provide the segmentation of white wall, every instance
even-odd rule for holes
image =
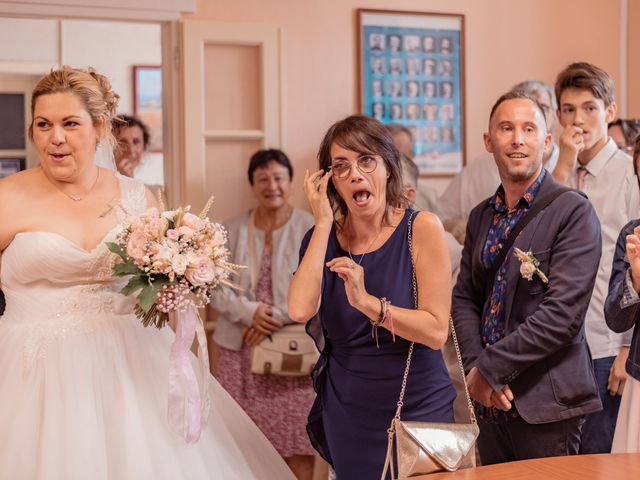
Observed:
[[[92,66],[101,73],[106,74],[121,97],[120,108],[121,112],[129,113],[133,111],[132,97],[133,91],[132,65],[161,65],[161,33],[159,24],[151,24],[120,22],[73,20],[40,20],[0,17],[0,73],[43,74],[53,67],[64,64],[80,67]]]
[[[120,96],[120,113],[133,113],[133,82],[132,69],[133,65],[161,65],[161,37],[160,26],[156,24],[71,20],[62,20],[61,25],[61,63],[79,67],[92,66],[99,72],[107,75],[114,89]]]

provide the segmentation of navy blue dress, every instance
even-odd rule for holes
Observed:
[[[394,344],[390,332],[383,328],[378,329],[379,349],[372,337],[370,323],[367,317],[349,305],[342,280],[325,266],[323,277],[320,314],[308,323],[307,330],[316,341],[322,353],[312,375],[317,396],[309,416],[308,431],[312,444],[333,467],[339,480],[363,480],[380,478],[387,450],[387,430],[394,415],[401,387],[403,373],[410,342],[397,336]],[[402,415],[403,420],[453,422],[453,402],[455,394],[440,351],[415,344]],[[354,260],[363,266],[365,274],[365,286],[368,293],[377,297],[386,297],[393,305],[406,308],[414,308],[412,280],[412,264],[408,241],[408,221],[412,210],[408,210],[392,235],[381,248],[365,255],[354,255]],[[328,241],[326,260],[349,255],[339,246],[334,225]],[[304,237],[300,253],[302,258],[310,240],[312,230]]]

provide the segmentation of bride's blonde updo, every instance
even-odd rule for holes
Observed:
[[[33,118],[36,101],[40,96],[58,93],[72,92],[80,98],[91,118],[94,126],[102,133],[102,139],[108,141],[111,146],[115,147],[117,142],[112,132],[112,123],[117,120],[116,110],[120,96],[114,92],[108,79],[103,75],[96,72],[93,68],[83,69],[64,66],[59,69],[52,69],[50,73],[41,78],[33,90],[31,102],[31,109],[32,123],[29,128],[29,135],[33,139]]]

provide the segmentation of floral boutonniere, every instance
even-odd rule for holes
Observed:
[[[530,281],[533,279],[533,274],[537,275],[544,284],[548,284],[549,281],[545,274],[538,268],[540,264],[539,260],[534,256],[531,250],[524,252],[518,248],[514,248],[514,253],[515,255],[521,263],[520,268],[520,273],[522,277]]]

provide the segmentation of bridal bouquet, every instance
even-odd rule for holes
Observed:
[[[145,326],[153,325],[161,329],[167,321],[169,312],[186,310],[193,307],[200,308],[207,304],[213,291],[222,284],[231,286],[228,280],[231,273],[239,267],[228,262],[229,252],[226,246],[226,232],[222,226],[209,220],[207,214],[213,200],[212,196],[199,216],[189,212],[190,206],[164,211],[153,208],[138,218],[126,220],[115,242],[106,243],[109,249],[123,260],[114,266],[114,276],[131,276],[128,283],[120,292],[125,295],[135,294],[137,298],[135,313]]]
[[[207,304],[213,291],[221,285],[233,286],[228,280],[231,273],[241,267],[228,262],[229,252],[226,246],[226,232],[222,226],[209,220],[207,214],[213,202],[212,196],[199,215],[191,214],[189,206],[165,211],[161,201],[159,209],[151,209],[139,217],[126,220],[115,242],[107,243],[108,248],[122,260],[114,265],[114,276],[132,276],[120,293],[126,295],[136,295],[135,313],[145,326],[153,325],[160,328],[166,324],[170,312],[175,314],[175,338],[169,354],[168,422],[172,430],[191,443],[198,440],[209,413],[209,364],[205,329],[197,309]],[[190,359],[190,349],[195,338],[197,342],[198,369],[194,369]]]

